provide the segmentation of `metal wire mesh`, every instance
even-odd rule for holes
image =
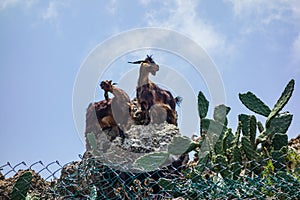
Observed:
[[[171,199],[175,198],[192,199],[300,199],[300,183],[299,168],[291,170],[288,166],[270,158],[259,161],[251,161],[238,168],[235,165],[234,169],[238,169],[238,175],[234,176],[237,172],[232,170],[234,163],[229,166],[225,166],[208,163],[201,163],[178,167],[174,164],[151,172],[141,172],[137,173],[120,171],[120,166],[116,166],[112,163],[103,163],[101,159],[91,157],[62,165],[57,161],[47,164],[39,161],[28,166],[24,161],[13,166],[9,163],[0,166],[0,171],[2,175],[0,178],[0,199],[10,199],[13,188],[17,180],[24,171],[30,171],[33,175],[33,179],[29,182],[30,186],[29,190],[26,196],[27,199]],[[20,192],[20,197],[24,197]]]

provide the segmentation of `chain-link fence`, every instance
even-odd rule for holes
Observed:
[[[100,158],[90,157],[81,159],[82,160],[62,165],[57,161],[46,165],[41,162],[37,162],[30,165],[23,162],[13,166],[9,163],[0,166],[1,170],[0,191],[0,199],[44,199],[172,199],[176,198],[189,199],[296,199],[300,199],[300,181],[299,166],[292,166],[278,162],[278,160],[266,159],[259,161],[248,162],[241,165],[234,163],[227,166],[210,162],[204,162],[200,159],[201,162],[191,162],[185,166],[181,165],[182,159],[177,160],[170,165],[154,171],[134,173],[120,170],[123,166],[116,166],[112,163],[103,163]],[[25,173],[33,175],[28,178]]]

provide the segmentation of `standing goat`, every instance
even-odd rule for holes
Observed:
[[[156,84],[149,80],[149,73],[151,73],[154,77],[159,69],[159,65],[156,64],[152,58],[152,57],[147,55],[147,59],[133,62],[128,62],[134,64],[140,64],[140,68],[138,82],[136,92],[136,96],[139,104],[141,105],[142,115],[145,120],[145,124],[148,124],[150,121],[149,111],[151,107],[155,104],[166,104],[166,106],[161,106],[161,108],[167,108],[168,105],[170,109],[176,112],[175,110],[176,104],[180,104],[182,98],[178,97],[174,98],[170,92],[159,87]],[[177,126],[177,121],[176,119],[167,120]],[[174,115],[167,117],[173,118]],[[166,111],[167,113],[171,113],[167,110]],[[160,108],[155,110],[161,110]],[[176,121],[176,123],[173,122]]]
[[[97,137],[97,133],[102,129],[103,130],[108,130],[107,135],[110,141],[113,141],[116,137],[120,135],[119,133],[120,131],[113,117],[112,111],[111,107],[112,99],[109,98],[104,100],[90,104],[87,110],[86,117],[86,133],[94,132]],[[88,139],[87,141],[87,149],[91,148]]]
[[[125,134],[124,136],[124,131],[126,131],[128,127],[128,121],[130,117],[130,106],[129,108],[130,103],[130,99],[128,95],[122,89],[115,87],[111,80],[105,80],[107,81],[102,81],[100,85],[101,87],[105,92],[106,95],[108,91],[114,95],[112,99],[111,105],[112,113],[114,119],[118,125],[120,129],[120,135],[124,140]]]

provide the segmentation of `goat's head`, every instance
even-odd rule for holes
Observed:
[[[129,62],[129,63],[134,64],[141,64],[140,67],[141,69],[151,73],[154,77],[155,76],[157,71],[159,71],[159,65],[156,64],[152,58],[152,56],[147,55],[146,59],[145,60],[141,60],[133,62]]]
[[[107,81],[102,81],[100,85],[101,89],[102,89],[107,92],[112,92],[113,88],[113,85],[115,85],[115,83],[112,83],[112,80],[105,80]]]

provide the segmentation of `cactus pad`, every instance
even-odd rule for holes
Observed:
[[[92,132],[87,134],[87,138],[91,147],[93,151],[93,154],[97,156],[98,156],[100,155],[97,149],[97,141],[94,133]]]
[[[257,97],[252,93],[250,92],[246,92],[248,93],[241,94],[240,92],[239,97],[239,98],[241,101],[247,108],[256,113],[262,115],[266,117],[270,114],[271,111],[269,107],[265,104]]]
[[[264,129],[263,124],[259,121],[257,121],[257,127],[260,133],[264,131]]]
[[[200,91],[198,95],[198,109],[199,117],[202,119],[206,117],[208,111],[209,103],[208,101],[202,92]]]
[[[234,143],[234,136],[231,129],[227,129],[227,131],[225,133],[223,143],[223,151],[225,152],[230,148],[231,148]]]
[[[12,195],[13,196],[11,196],[13,200],[21,200],[25,199],[25,198],[30,187],[31,182],[32,178],[32,173],[29,171],[25,171],[27,172],[22,173],[16,182],[13,188]]]
[[[249,136],[248,127],[249,115],[243,114],[242,114],[238,115],[239,124],[240,123],[241,123],[241,127],[243,135],[248,136]]]
[[[227,120],[226,115],[230,112],[231,108],[226,106],[223,104],[216,106],[214,110],[213,116],[214,120],[220,122],[222,124],[223,124],[227,125],[228,121]]]
[[[251,161],[256,159],[256,154],[255,147],[251,142],[249,137],[247,136],[242,136],[241,140],[242,146],[243,149],[245,153],[248,160]]]
[[[293,115],[288,113],[283,113],[285,114],[281,114],[273,118],[270,122],[270,127],[272,127],[274,128],[274,132],[279,133],[286,133],[292,121]]]
[[[240,150],[236,144],[233,148],[232,153],[233,156],[231,161],[232,165],[231,166],[231,170],[233,173],[233,179],[237,179],[237,178],[239,175],[241,171],[242,165],[241,166],[242,160],[241,150]]]
[[[218,136],[219,136],[228,129],[227,128],[227,127],[220,123],[216,121],[209,119],[202,119],[201,121],[201,125],[202,129],[206,131],[209,135],[213,135],[214,134]]]
[[[224,178],[228,178],[229,174],[227,159],[224,155],[217,155],[215,158],[215,163],[217,164],[216,167],[217,172],[219,172],[222,176]]]
[[[183,154],[188,151],[192,143],[192,142],[188,137],[182,136],[176,136],[175,138],[174,136],[172,143],[171,142],[168,146],[168,152],[171,154],[175,155],[179,155]],[[193,144],[195,144],[194,142]]]
[[[256,132],[256,130],[257,124],[255,116],[251,115],[249,118],[248,125],[248,132],[250,137],[250,141],[254,147],[255,144]]]
[[[283,147],[288,145],[288,138],[287,134],[283,133],[275,133],[273,136],[271,141],[273,149],[276,151],[281,149]]]
[[[142,156],[136,160],[135,159],[134,166],[136,167],[143,170],[148,171],[153,171],[157,169],[163,165],[166,161],[168,158],[170,154],[167,152],[153,152],[155,153],[150,153],[143,156]]]
[[[270,122],[282,109],[287,103],[292,95],[294,88],[295,81],[292,79],[287,85],[284,90],[280,97],[276,103],[274,107],[268,117],[266,123],[266,127],[268,128],[270,124]]]
[[[217,155],[218,154],[222,154],[223,150],[223,140],[225,132],[227,129],[228,128],[219,122],[209,119],[202,119],[201,122],[202,129],[206,131],[210,140],[211,144],[213,144],[215,143],[214,149]]]

